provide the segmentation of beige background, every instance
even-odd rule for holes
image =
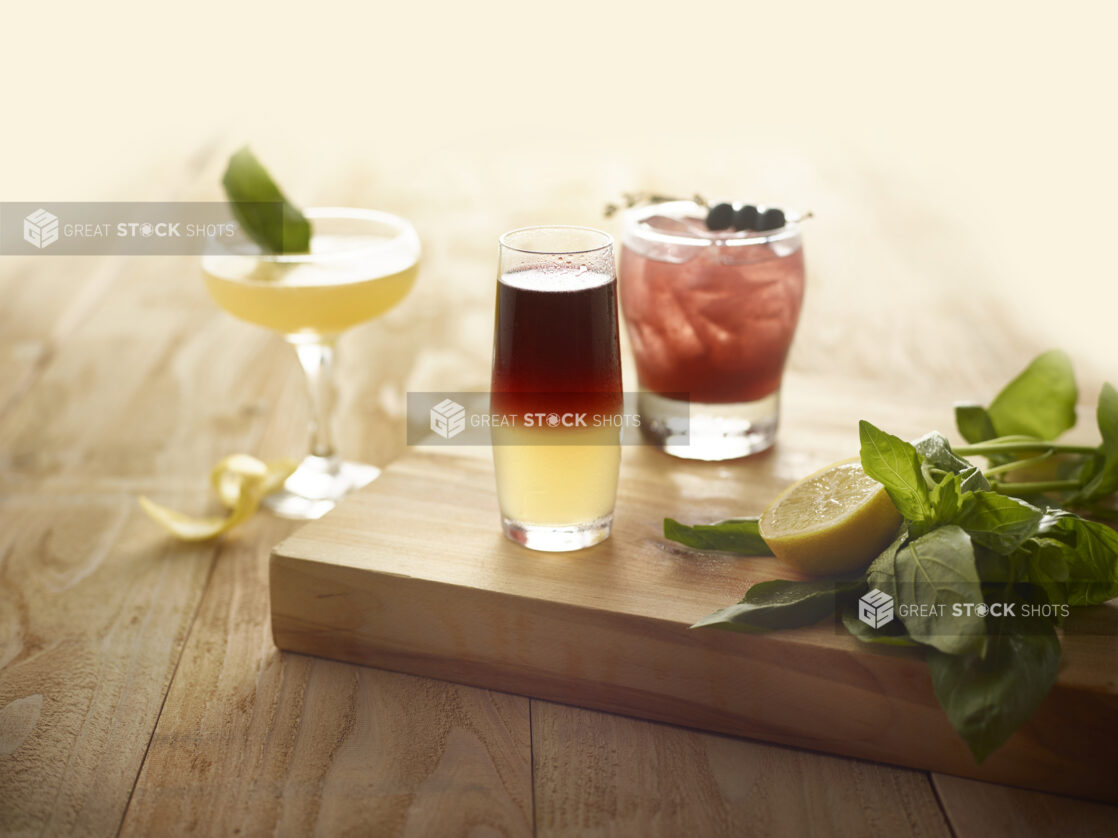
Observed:
[[[1106,359],[1115,301],[1114,226],[1118,136],[1113,111],[1117,6],[1108,2],[855,2],[531,3],[233,3],[210,0],[174,5],[111,1],[8,4],[0,37],[0,67],[6,80],[0,148],[0,199],[12,200],[165,199],[166,174],[151,167],[180,153],[185,167],[204,143],[230,148],[249,140],[295,195],[312,200],[299,172],[320,172],[323,158],[335,164],[339,186],[359,167],[376,173],[366,192],[369,204],[401,204],[400,194],[437,196],[440,182],[469,182],[473,199],[459,211],[479,215],[478,237],[495,235],[504,219],[549,220],[548,205],[571,206],[570,189],[581,189],[590,222],[598,206],[622,189],[649,187],[773,201],[816,209],[818,229],[842,219],[846,252],[830,254],[849,268],[849,293],[857,293],[858,253],[890,235],[890,225],[927,227],[926,260],[996,292],[1007,315],[1079,355]],[[892,196],[892,218],[843,219],[843,207],[801,188],[821,168],[849,194],[870,189]],[[529,170],[534,189],[517,192]],[[490,206],[496,195],[520,206]],[[553,173],[551,194],[539,170]],[[330,202],[329,188],[312,199]],[[199,197],[218,197],[217,185]]]

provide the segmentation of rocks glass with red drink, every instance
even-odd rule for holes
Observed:
[[[493,454],[504,534],[531,549],[559,552],[590,546],[607,538],[611,527],[620,459],[622,392],[613,241],[608,234],[590,228],[554,226],[518,229],[501,236],[491,396]]]
[[[772,446],[779,418],[779,398],[784,365],[799,318],[804,288],[804,263],[799,223],[776,211],[753,211],[740,230],[720,223],[708,228],[708,209],[690,201],[675,201],[633,208],[626,215],[620,273],[621,301],[639,375],[641,425],[668,453],[689,459],[722,460],[745,456]]]

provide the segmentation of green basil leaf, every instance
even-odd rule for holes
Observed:
[[[1038,527],[1038,535],[1050,535],[1054,538],[1064,538],[1074,540],[1073,534],[1063,523],[1064,519],[1077,518],[1075,514],[1057,507],[1047,507]]]
[[[928,488],[921,469],[921,458],[913,445],[877,428],[865,420],[861,420],[859,425],[861,464],[866,474],[883,485],[896,507],[907,520],[922,521],[933,516]]]
[[[990,489],[989,482],[980,468],[976,466],[973,466],[968,469],[960,473],[960,492],[965,493]]]
[[[1070,359],[1061,350],[1052,350],[1042,354],[1035,359],[997,395],[988,408],[989,417],[999,436],[1021,434],[1053,440],[1076,423],[1075,408],[1078,392]]]
[[[231,157],[223,178],[223,184],[234,216],[244,232],[265,251],[272,253],[304,253],[309,251],[311,234],[310,223],[298,208],[287,199],[271,177],[248,148],[244,146]]]
[[[958,474],[949,474],[934,486],[930,494],[930,498],[934,512],[934,520],[938,523],[951,523],[959,513],[961,506],[970,496],[964,497],[960,489],[961,482]]]
[[[861,642],[883,645],[902,647],[915,647],[919,645],[909,636],[901,620],[894,619],[882,626],[875,629],[860,620],[858,616],[856,602],[844,604],[841,611],[841,618],[844,626],[848,632]]]
[[[1108,496],[1118,490],[1118,391],[1110,383],[1104,383],[1097,408],[1097,422],[1102,440],[1100,447],[1103,461],[1094,467],[1094,472],[1084,487],[1076,496],[1075,501],[1096,499]]]
[[[1047,532],[1050,537],[1066,545],[1069,549],[1062,552],[1067,571],[1066,585],[1068,605],[1076,606],[1098,605],[1118,596],[1118,534],[1108,526],[1071,515],[1056,517]]]
[[[814,624],[833,613],[842,601],[865,590],[865,581],[860,579],[843,581],[827,580],[794,581],[776,580],[758,583],[750,587],[739,603],[716,611],[694,624],[691,628],[710,627],[747,633],[761,633],[774,630],[795,628]]]
[[[986,409],[978,405],[972,404],[956,404],[955,409],[956,426],[961,436],[968,442],[974,444],[988,440],[998,435]]]
[[[931,524],[951,522],[957,513],[963,496],[976,488],[988,489],[989,485],[979,469],[955,453],[947,439],[937,432],[932,432],[916,440],[913,444],[922,461],[922,471],[928,484],[932,486],[930,498],[933,509]],[[949,473],[949,477],[936,479],[933,469]]]
[[[1041,536],[1030,539],[1012,558],[1025,569],[1024,578],[1032,585],[1042,591],[1048,604],[1065,605],[1068,599],[1067,582],[1069,576],[1068,565],[1068,555],[1073,549],[1059,540]]]
[[[773,553],[760,535],[758,518],[749,518],[731,519],[709,525],[686,526],[670,518],[664,518],[663,533],[666,538],[692,548],[703,550],[722,551],[751,556],[769,556]]]
[[[984,619],[975,612],[974,606],[984,601],[972,543],[966,532],[958,526],[948,525],[933,530],[902,547],[896,554],[894,564],[897,608],[906,607],[912,609],[901,619],[910,636],[915,640],[950,654],[959,654],[980,651],[985,641],[986,628]],[[970,603],[972,607],[956,614],[953,606]]]
[[[1061,653],[1060,643],[1050,621],[1040,618],[1005,617],[994,620],[985,658],[975,653],[958,655],[930,649],[927,660],[935,694],[949,719],[979,763],[1004,744],[1017,729],[1031,718],[1056,681]]]
[[[895,561],[897,553],[906,542],[910,535],[907,527],[903,525],[894,541],[888,546],[871,562],[866,571],[867,584],[870,589],[877,588],[896,600],[897,595]]]
[[[971,540],[974,547],[976,567],[982,584],[984,598],[988,604],[1001,599],[1010,585],[1018,580],[1023,573],[1023,569],[1017,566],[1010,555],[1004,555],[987,548]]]
[[[1037,532],[1043,515],[1041,510],[1019,499],[989,491],[977,491],[970,494],[963,503],[960,515],[955,522],[966,531],[974,542],[1003,555],[1012,553]]]
[[[933,466],[944,471],[959,474],[974,467],[971,463],[955,454],[949,442],[943,435],[933,431],[921,437],[913,442],[913,446],[922,459],[924,464]]]
[[[1036,566],[1036,578],[1049,580],[1053,582],[1065,582],[1069,579],[1068,558],[1067,553],[1072,549],[1065,544],[1055,539],[1039,537],[1030,540],[1026,547],[1032,547],[1029,563]]]

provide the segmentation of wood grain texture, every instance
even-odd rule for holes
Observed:
[[[208,554],[172,544],[153,534],[131,498],[111,497],[75,498],[62,503],[37,497],[6,499],[0,512],[0,820],[0,832],[9,835],[68,834],[112,834],[117,830],[210,566]]]
[[[1114,835],[1118,821],[1118,808],[1096,803],[1090,803],[1056,795],[1044,794],[942,775],[933,775],[933,782],[944,811],[949,818],[957,838],[1027,838],[1031,836],[1074,836],[1078,838],[1107,838]]]
[[[163,260],[79,258],[24,260],[2,279],[8,302],[0,316],[0,352],[28,350],[32,363],[5,372],[0,395],[0,465],[0,833],[113,835],[118,829],[213,564],[214,544],[186,545],[170,541],[136,507],[137,492],[191,512],[211,508],[204,477],[211,463],[224,454],[256,447],[264,416],[275,412],[273,399],[297,398],[299,382],[265,334],[239,328],[213,310],[195,277],[196,260],[176,257]],[[169,194],[177,194],[176,176],[163,179]],[[226,363],[228,351],[248,367]]]
[[[853,837],[869,835],[950,836],[946,820],[923,773],[744,741],[541,701],[533,701],[532,722],[537,834],[541,838],[557,836],[776,836],[822,834]]]
[[[168,403],[164,361],[184,344],[194,323],[177,304],[174,286],[152,307],[150,274],[137,259],[70,258],[5,260],[0,286],[7,301],[0,315],[0,664],[0,832],[7,834],[113,834],[117,830],[210,569],[213,545],[187,546],[167,542],[137,509],[131,488],[163,492],[177,504],[201,504],[195,460],[228,441],[219,434],[182,446],[183,460],[194,459],[189,471],[159,460],[144,438],[167,422],[192,427],[200,416],[196,405]],[[173,175],[163,181],[170,194],[186,195]]]
[[[219,834],[520,836],[531,833],[531,782],[527,699],[283,653],[271,645],[266,592],[267,545],[292,528],[287,522],[260,521],[223,549],[153,739],[123,829],[123,835]]]
[[[535,554],[511,543],[500,534],[491,466],[483,456],[413,455],[398,460],[376,483],[347,500],[327,519],[307,525],[275,549],[270,580],[274,635],[282,648],[768,741],[1101,799],[1118,797],[1118,761],[1109,744],[1118,738],[1118,686],[1107,666],[1118,653],[1114,629],[1118,609],[1103,609],[1105,634],[1075,635],[1073,621],[1065,635],[1061,679],[1033,720],[983,764],[977,766],[938,705],[921,655],[891,653],[861,644],[833,623],[761,636],[688,629],[696,620],[736,599],[755,581],[790,575],[773,559],[699,556],[665,547],[658,528],[666,513],[701,519],[755,513],[776,491],[773,469],[781,453],[707,472],[701,497],[665,499],[663,453],[634,447],[624,457],[614,533],[603,545],[573,554]],[[835,416],[847,411],[837,390],[828,399]]]

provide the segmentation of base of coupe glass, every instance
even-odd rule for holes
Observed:
[[[335,457],[321,457],[312,455],[305,458],[285,482],[282,490],[268,495],[263,501],[264,505],[279,517],[296,520],[313,520],[321,517],[334,508],[345,495],[370,483],[380,474],[380,469],[375,466],[341,460]]]
[[[640,393],[638,400],[642,430],[666,453],[683,459],[718,461],[741,458],[766,450],[774,444],[779,420],[779,391],[752,402],[711,404],[678,400],[645,391]]]

